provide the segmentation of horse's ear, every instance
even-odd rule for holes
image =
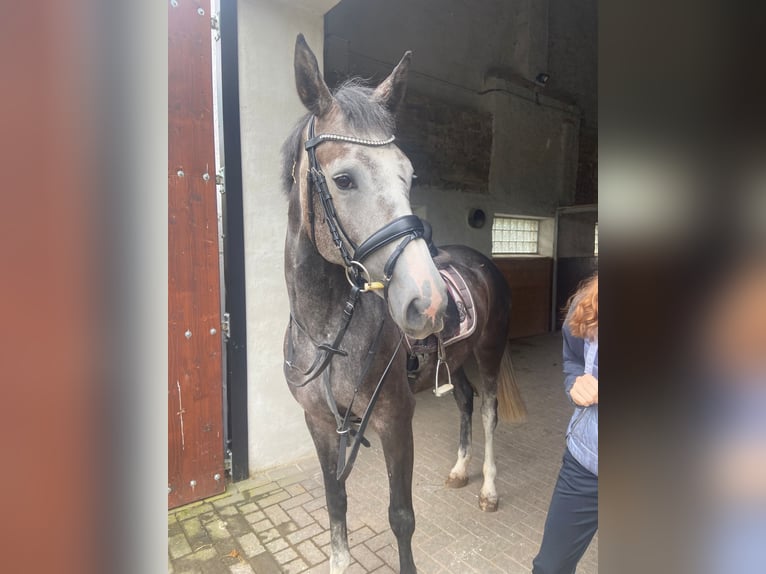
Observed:
[[[388,109],[395,114],[403,100],[406,90],[407,76],[411,59],[411,51],[407,51],[404,55],[401,60],[391,73],[374,91],[373,98],[379,101]]]
[[[309,47],[303,35],[299,34],[296,40],[294,60],[296,87],[300,98],[305,107],[317,117],[321,117],[331,108],[333,98],[320,72],[316,57]]]

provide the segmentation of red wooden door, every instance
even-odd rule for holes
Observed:
[[[169,244],[169,298],[168,459],[169,508],[174,507],[219,493],[225,489],[224,470],[221,318],[215,173],[210,16],[209,3],[182,1],[169,3],[168,36],[169,40],[168,61],[169,135],[168,148]]]

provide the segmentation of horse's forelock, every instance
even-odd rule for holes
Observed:
[[[368,86],[360,78],[351,78],[339,86],[333,94],[334,100],[345,119],[349,128],[353,133],[344,135],[355,135],[362,137],[377,134],[386,137],[394,132],[395,124],[394,116],[380,103],[372,99],[374,89]],[[311,115],[307,114],[300,119],[282,146],[282,182],[285,192],[289,192],[293,184],[293,166],[302,151],[302,133]]]
[[[364,84],[360,78],[352,78],[340,85],[334,93],[334,98],[337,104],[355,135],[363,136],[369,134],[378,134],[387,136],[393,133],[395,124],[393,115],[383,105],[372,98],[374,89]]]

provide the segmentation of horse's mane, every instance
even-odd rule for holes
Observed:
[[[370,87],[360,78],[351,78],[340,85],[333,93],[334,99],[344,116],[353,134],[362,137],[366,134],[377,133],[386,136],[394,133],[395,121],[393,114],[382,104],[372,99],[374,89]],[[311,115],[306,113],[296,124],[282,146],[282,182],[284,191],[289,193],[293,183],[293,165],[301,152],[302,144],[302,132]]]

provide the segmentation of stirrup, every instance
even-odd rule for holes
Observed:
[[[445,359],[442,339],[438,336],[438,356],[435,374],[435,386],[433,392],[436,397],[442,397],[453,391],[454,387],[451,381],[451,374]],[[439,373],[442,365],[446,366],[447,378],[447,383],[443,385],[439,386]]]

